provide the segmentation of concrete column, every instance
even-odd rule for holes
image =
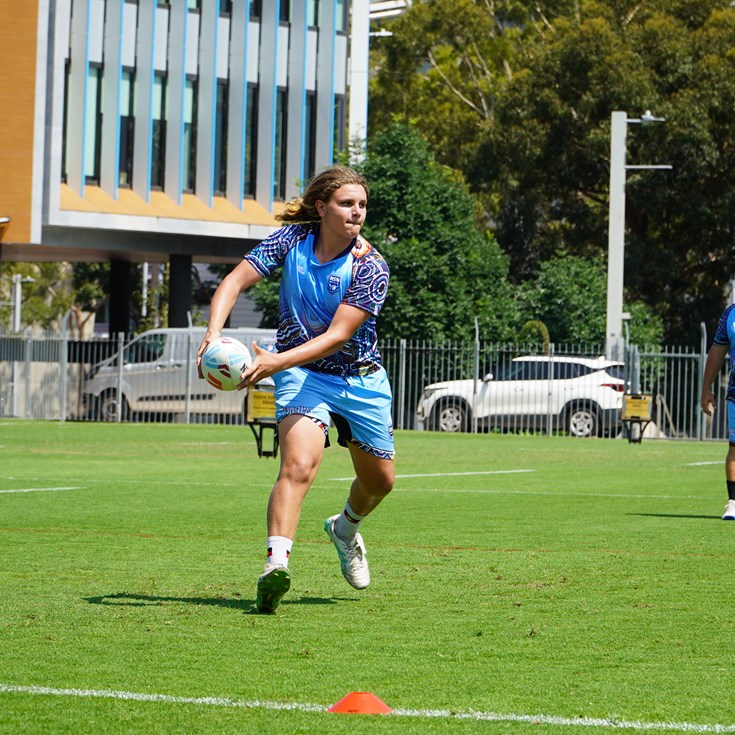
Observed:
[[[121,332],[126,333],[130,332],[131,312],[130,306],[132,287],[132,265],[129,261],[117,260],[112,260],[110,271],[109,331],[111,336]]]
[[[192,288],[191,279],[192,259],[191,255],[170,255],[168,327],[188,327],[188,314],[191,310],[192,302]]]

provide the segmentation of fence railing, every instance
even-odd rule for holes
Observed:
[[[623,392],[651,395],[652,421],[645,433],[649,437],[700,439],[727,437],[726,404],[727,377],[723,372],[714,387],[718,401],[714,419],[705,418],[699,408],[699,395],[706,350],[679,347],[656,349],[629,347],[623,364],[611,365],[600,362],[600,346],[568,345],[499,344],[477,340],[437,342],[399,339],[381,341],[380,350],[394,393],[394,424],[397,429],[484,431],[562,432],[574,435],[621,436],[619,417]],[[146,354],[136,354],[124,346],[122,335],[112,340],[75,341],[58,334],[35,334],[0,334],[0,418],[63,420],[161,421],[243,423],[244,395],[204,396],[201,380],[193,380],[188,357],[162,363],[148,344]],[[100,365],[107,365],[106,390],[93,389],[100,380]]]

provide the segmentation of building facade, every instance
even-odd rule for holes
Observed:
[[[302,184],[315,172],[332,163],[338,151],[366,135],[370,3],[366,0],[32,0],[0,0],[4,30],[0,67],[5,94],[0,151],[0,261],[110,261],[113,268],[110,327],[125,332],[131,266],[137,262],[170,263],[169,325],[185,327],[191,297],[190,276],[192,263],[234,262],[278,225],[273,216],[284,201],[300,194]]]

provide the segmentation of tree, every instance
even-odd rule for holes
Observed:
[[[606,296],[607,288],[606,265],[601,257],[590,259],[575,256],[559,255],[541,264],[534,279],[523,284],[519,290],[521,305],[521,314],[527,318],[540,321],[548,329],[550,341],[557,344],[566,343],[604,346],[606,327]],[[658,345],[662,342],[663,330],[661,319],[653,315],[650,308],[642,302],[636,302],[630,305],[631,318],[629,322],[630,340],[641,345]]]
[[[630,300],[646,302],[663,319],[667,342],[699,343],[699,321],[714,322],[723,306],[723,288],[732,275],[733,233],[735,91],[731,81],[735,72],[735,11],[728,0],[582,0],[575,2],[517,3],[462,0],[454,4],[417,0],[409,11],[390,26],[394,36],[380,41],[371,97],[371,123],[378,131],[394,118],[413,120],[440,160],[461,169],[473,192],[481,196],[487,222],[510,261],[510,277],[517,283],[533,279],[542,263],[564,252],[592,259],[605,253],[607,242],[610,118],[612,110],[626,110],[635,118],[648,108],[667,119],[665,125],[629,129],[628,161],[634,163],[672,163],[673,172],[630,172],[628,181],[625,281]]]
[[[0,318],[2,322],[0,329],[10,326],[11,316],[11,304],[13,300],[13,276],[18,275],[27,280],[23,282],[21,293],[21,324],[22,330],[31,325],[46,329],[58,329],[61,320],[71,307],[73,300],[71,284],[71,267],[66,263],[10,263],[0,266]]]
[[[424,140],[412,127],[395,124],[373,138],[364,161],[352,164],[363,171],[370,185],[367,219],[363,234],[385,257],[391,271],[391,281],[386,302],[379,318],[381,337],[436,340],[469,338],[474,336],[474,318],[478,319],[483,338],[499,340],[511,339],[516,329],[517,316],[507,277],[507,261],[494,241],[478,226],[476,203],[459,176],[436,162]],[[278,278],[271,277],[258,283],[253,292],[256,305],[264,314],[261,326],[276,326],[278,322]]]
[[[493,239],[485,234],[478,225],[476,203],[459,176],[436,162],[423,138],[409,126],[394,125],[372,139],[362,169],[371,186],[365,236],[385,257],[391,269],[391,284],[380,320],[381,336],[420,339],[465,339],[474,335],[474,318],[477,317],[483,339],[506,340],[514,333],[517,319],[512,294],[507,281],[507,261]]]
[[[631,300],[646,301],[662,320],[668,342],[699,344],[699,321],[714,322],[723,306],[723,287],[732,274],[735,165],[732,141],[735,124],[735,97],[731,82],[735,69],[735,11],[723,2],[671,2],[637,6],[635,13],[627,3],[587,3],[582,3],[580,17],[556,22],[557,33],[529,61],[527,72],[516,76],[499,106],[494,127],[485,140],[484,182],[497,196],[497,238],[511,258],[511,273],[528,277],[540,263],[563,251],[585,256],[607,250],[610,113],[616,109],[630,111],[633,118],[648,108],[667,119],[665,125],[629,127],[628,163],[672,163],[672,173],[641,171],[627,174],[625,287]]]
[[[529,39],[549,31],[549,18],[574,7],[574,0],[539,0],[531,4],[517,0],[455,0],[450,3],[443,0],[417,0],[407,11],[389,25],[393,35],[375,42],[371,50],[371,62],[374,72],[371,84],[369,129],[374,132],[385,130],[395,121],[405,124],[415,123],[420,133],[429,140],[440,162],[464,171],[472,168],[481,134],[493,119],[497,102],[513,75],[522,51]]]

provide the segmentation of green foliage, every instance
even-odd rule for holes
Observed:
[[[731,212],[735,210],[735,87],[735,9],[728,0],[583,0],[573,3],[443,3],[417,0],[406,14],[389,26],[394,35],[377,43],[371,106],[371,131],[383,129],[393,117],[414,121],[441,161],[460,169],[481,200],[501,248],[510,258],[509,275],[516,284],[534,278],[542,263],[564,253],[591,259],[605,254],[607,245],[610,127],[610,113],[622,109],[635,119],[648,109],[667,119],[665,125],[628,125],[628,162],[632,164],[671,163],[674,171],[629,171],[626,208],[626,286],[631,302],[646,302],[664,324],[666,342],[698,344],[700,321],[712,324],[721,311],[735,249]]]
[[[21,330],[34,326],[44,329],[58,329],[61,321],[73,303],[73,294],[71,284],[71,269],[68,263],[10,263],[0,265],[0,329],[10,328],[12,319],[12,304],[14,300],[13,285],[13,277],[17,275],[22,278],[21,293]]]
[[[281,275],[281,271],[278,270],[267,278],[260,281],[250,290],[255,306],[262,315],[261,321],[258,326],[262,328],[277,328],[279,324],[279,295]]]
[[[483,339],[507,339],[514,330],[514,308],[507,280],[507,262],[494,240],[484,235],[477,223],[476,204],[460,177],[436,163],[425,141],[410,127],[396,124],[374,138],[362,167],[371,187],[365,236],[385,257],[391,269],[391,282],[387,300],[380,319],[380,336],[414,339],[458,339],[474,336],[474,317],[478,319]]]
[[[526,318],[541,321],[548,330],[551,343],[604,344],[606,325],[607,277],[605,264],[602,258],[589,259],[573,256],[558,256],[542,263],[535,278],[524,283],[520,289],[521,312]],[[631,314],[629,325],[631,341],[643,345],[656,345],[661,343],[662,335],[661,319],[652,314],[650,308],[639,301],[625,307]]]
[[[557,36],[528,62],[528,72],[515,78],[499,106],[496,124],[485,141],[497,164],[487,181],[503,205],[497,210],[497,237],[510,257],[512,274],[533,274],[538,264],[563,250],[581,255],[605,252],[607,240],[607,199],[610,113],[618,108],[637,118],[646,108],[667,119],[665,125],[628,125],[628,161],[635,164],[672,163],[673,172],[647,171],[629,172],[626,203],[626,287],[632,300],[646,302],[663,322],[668,342],[697,344],[700,321],[713,322],[723,307],[723,290],[731,274],[732,237],[729,213],[735,201],[735,168],[731,143],[735,112],[731,80],[735,71],[731,50],[735,45],[735,11],[723,9],[709,14],[692,12],[691,3],[661,4],[632,12],[630,7],[587,3],[580,18],[557,22]]]
[[[542,321],[536,320],[530,320],[523,325],[517,336],[517,342],[520,344],[526,344],[536,342],[540,343],[543,348],[543,354],[548,355],[550,350],[550,337],[548,329]]]

